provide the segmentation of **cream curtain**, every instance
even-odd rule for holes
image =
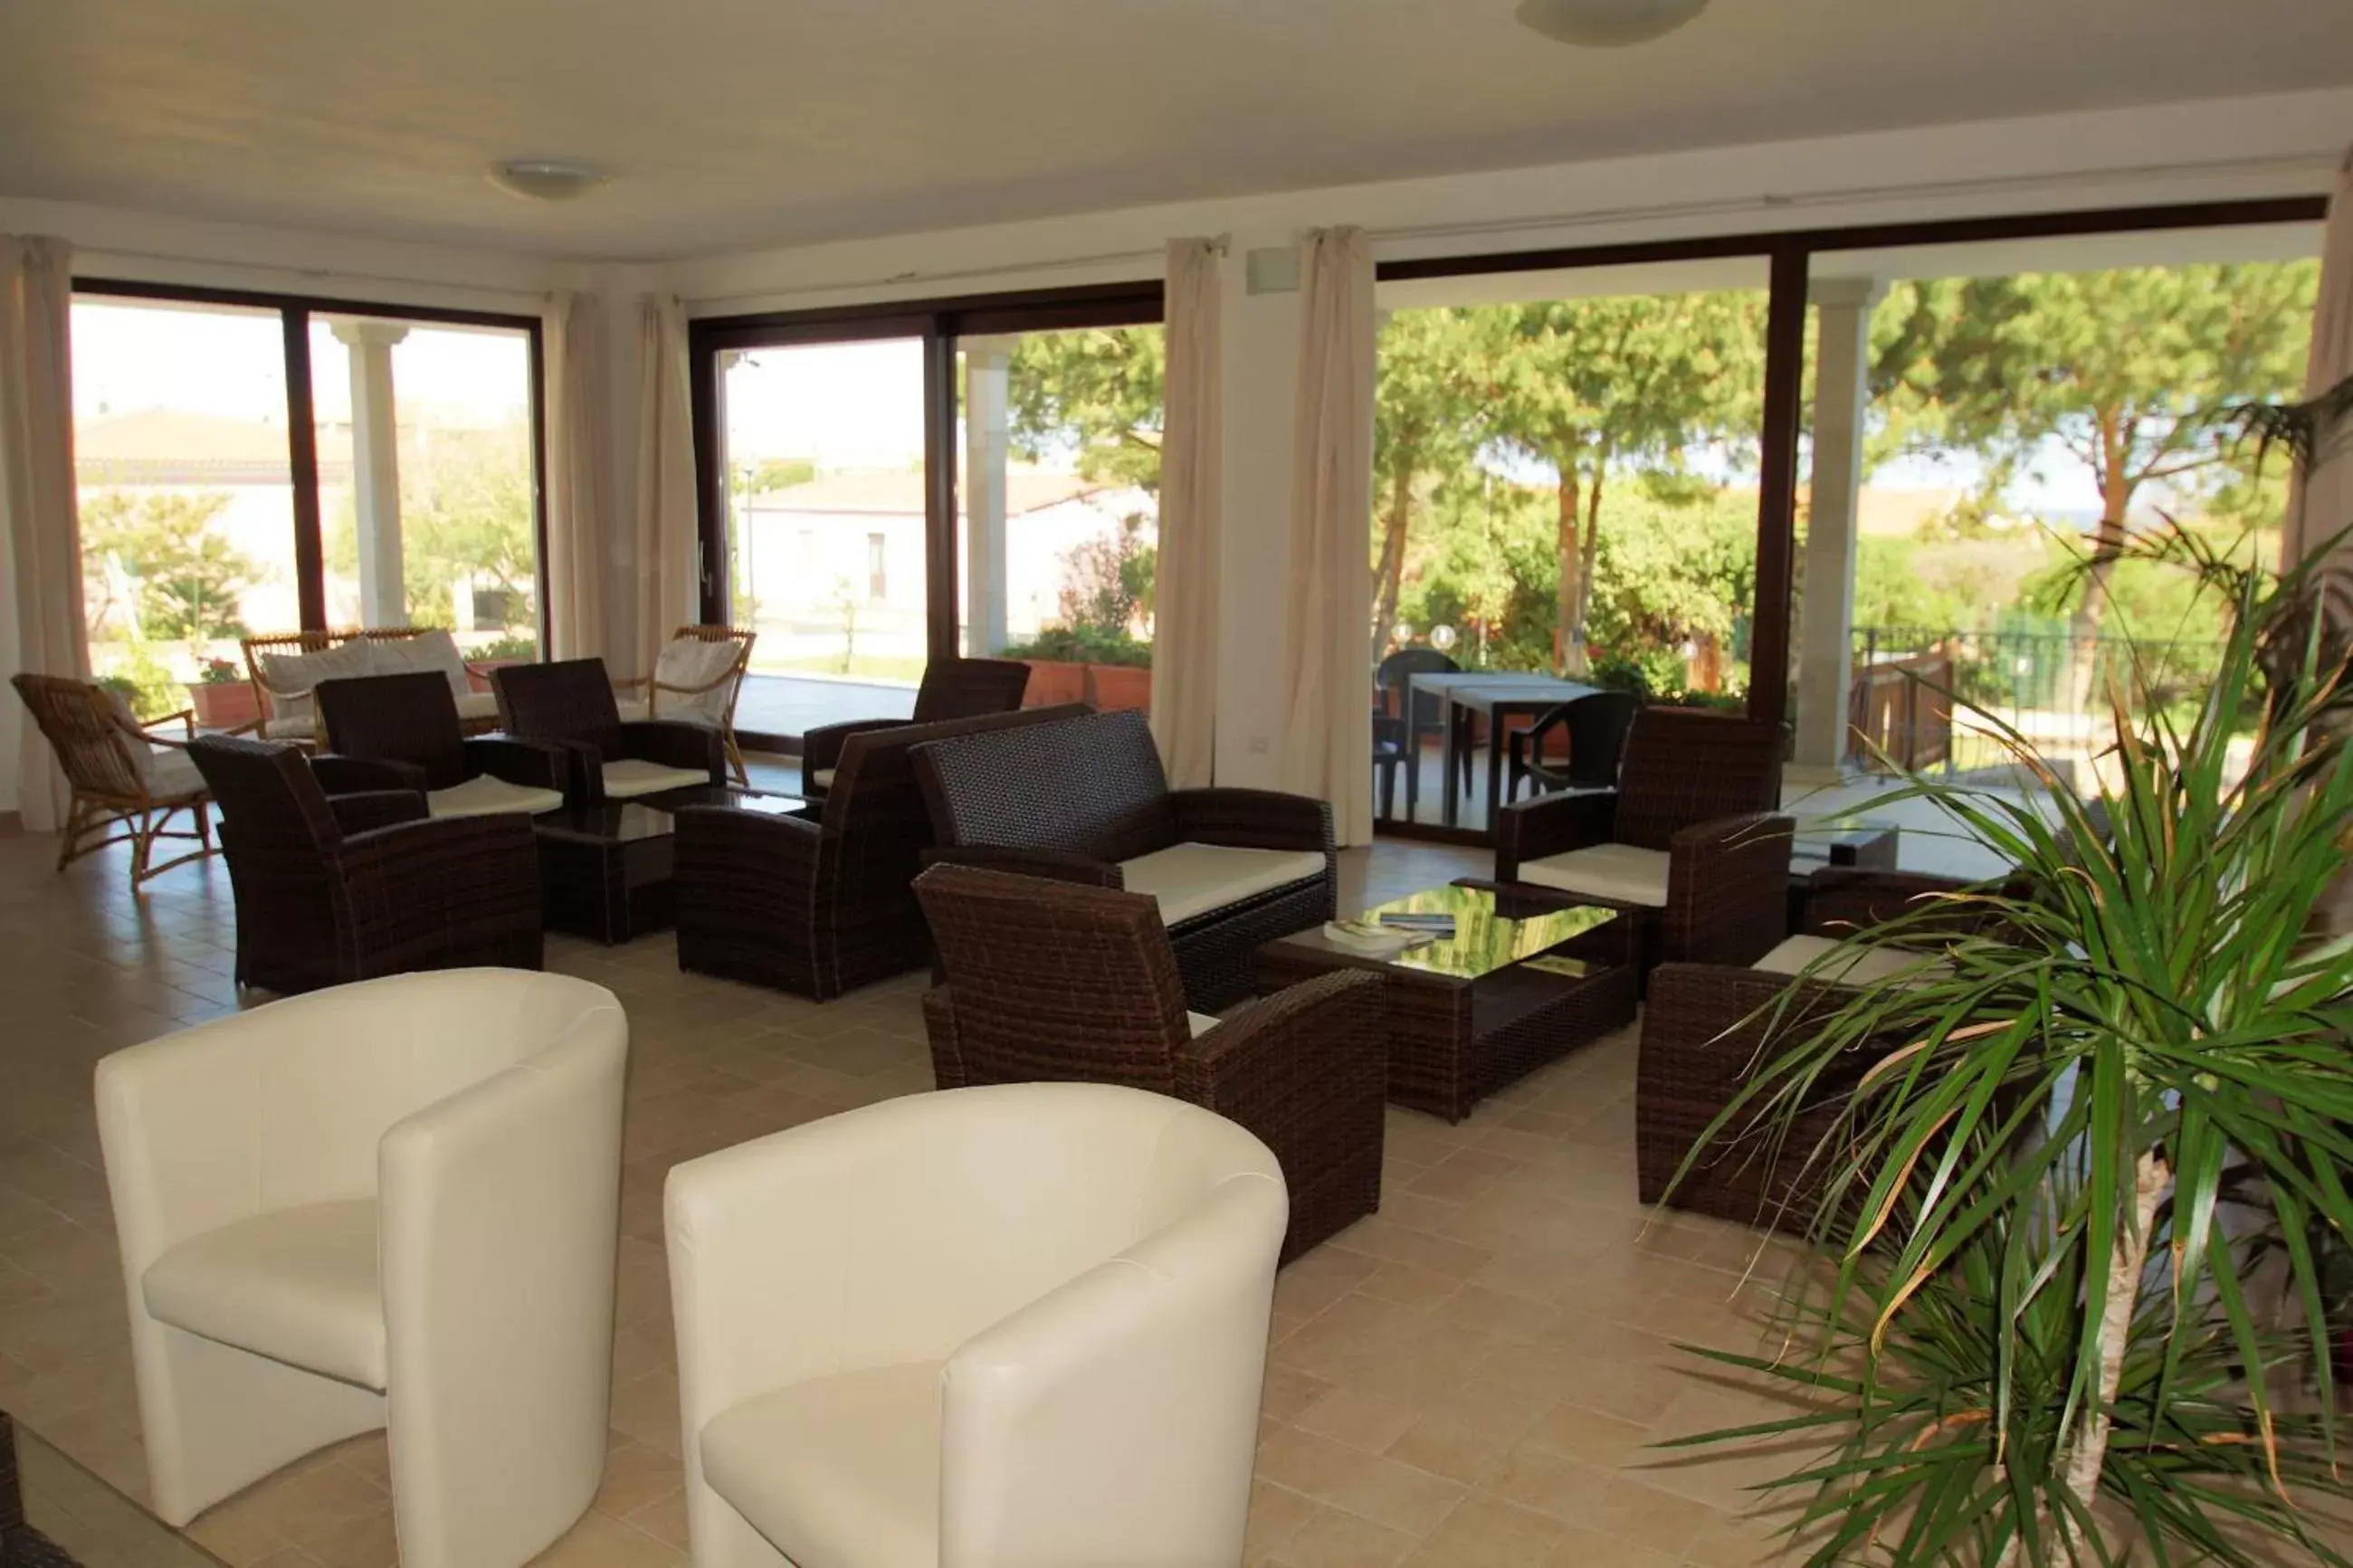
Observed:
[[[608,468],[603,458],[604,430],[611,404],[604,309],[596,295],[582,292],[555,295],[545,318],[548,452],[546,574],[552,652],[558,659],[606,655],[605,582],[615,511]]]
[[[2348,152],[2332,195],[2305,390],[2306,397],[2317,397],[2353,375],[2353,152]],[[2300,562],[2306,553],[2353,526],[2353,431],[2322,432],[2321,451],[2327,455],[2309,476],[2293,481],[2283,539],[2286,563]],[[2338,545],[2339,556],[2353,555],[2353,541]]]
[[[1166,292],[1166,355],[1154,624],[1152,729],[1172,784],[1178,788],[1207,787],[1213,776],[1217,693],[1222,485],[1222,243],[1184,238],[1167,246]]]
[[[677,626],[701,619],[697,563],[698,522],[686,319],[681,302],[673,296],[646,296],[640,306],[638,491],[635,542],[635,668],[616,675],[651,676],[661,647]]]
[[[90,673],[77,518],[69,356],[70,247],[59,238],[0,237],[0,521],[10,545],[18,639],[16,668],[29,672],[85,677]],[[19,758],[18,805],[25,826],[35,831],[55,831],[65,818],[68,796],[64,780],[30,716],[10,695],[23,738]]]
[[[1372,838],[1370,686],[1372,666],[1370,529],[1376,324],[1373,263],[1368,241],[1359,228],[1313,230],[1303,243],[1300,343],[1287,583],[1293,609],[1285,641],[1284,677],[1287,700],[1283,773],[1285,788],[1330,801],[1339,843],[1367,844]]]

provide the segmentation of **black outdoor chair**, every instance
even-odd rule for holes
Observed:
[[[1609,788],[1615,786],[1626,737],[1641,707],[1641,698],[1627,692],[1602,691],[1557,706],[1542,714],[1530,727],[1509,737],[1506,802],[1517,801],[1523,781],[1533,781],[1539,795],[1571,788]],[[1544,754],[1548,737],[1556,730],[1565,730],[1568,746],[1565,767],[1546,764]]]
[[[1425,734],[1440,734],[1446,719],[1446,705],[1432,694],[1414,692],[1409,680],[1414,674],[1457,672],[1461,666],[1447,654],[1427,647],[1397,649],[1379,660],[1376,679],[1380,710],[1395,718],[1398,726],[1393,733],[1406,773],[1407,820],[1414,818],[1418,805],[1419,761]],[[1384,729],[1376,722],[1374,762],[1377,768],[1383,768]],[[1465,788],[1470,783],[1470,760],[1466,750],[1463,761]],[[1385,804],[1381,816],[1394,815]],[[1393,767],[1384,776],[1394,777]]]

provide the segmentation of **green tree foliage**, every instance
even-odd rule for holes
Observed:
[[[536,552],[528,429],[520,423],[487,432],[436,432],[433,439],[403,447],[401,484],[404,598],[412,624],[448,626],[454,622],[454,595],[460,584],[501,595],[507,606],[503,630],[529,630],[534,626]],[[325,560],[332,570],[347,576],[357,571],[356,516],[348,499],[323,531]]]
[[[1728,458],[1754,448],[1761,409],[1764,298],[1749,291],[1565,300],[1472,312],[1486,361],[1487,427],[1497,440],[1555,474],[1557,617],[1554,662],[1572,674],[1587,668],[1586,645],[1604,508],[1613,482],[1637,473],[1656,479],[1692,476],[1694,454],[1704,447]]]
[[[212,526],[231,502],[227,494],[106,490],[84,496],[79,506],[87,613],[95,626],[129,618],[144,637],[197,640],[246,635],[237,614],[240,595],[263,577],[263,568]],[[119,603],[118,585],[128,580],[130,603]]]
[[[1965,447],[1982,454],[1998,486],[2056,447],[2091,473],[2101,500],[2086,586],[2073,608],[2079,636],[2096,633],[2108,597],[2104,592],[2137,505],[2157,489],[2204,507],[2220,501],[2253,521],[2264,504],[2246,476],[2253,456],[2242,450],[2223,412],[2238,401],[2291,395],[2300,387],[2317,282],[2317,263],[2144,268],[1913,283],[1897,289],[1874,318],[1874,378],[1899,446]]]
[[[1441,480],[1462,476],[1475,456],[1480,358],[1476,352],[1476,317],[1466,311],[1433,310],[1395,312],[1380,328],[1375,411],[1376,601],[1373,625],[1377,637],[1387,639],[1396,626],[1414,517],[1428,510]]]
[[[1008,358],[1007,392],[1009,443],[1016,455],[1031,463],[1074,451],[1080,473],[1095,481],[1157,491],[1165,403],[1166,349],[1164,330],[1155,325],[1035,332],[1024,335]]]

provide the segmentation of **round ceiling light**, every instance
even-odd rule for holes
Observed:
[[[1705,7],[1709,0],[1522,0],[1515,14],[1522,24],[1555,40],[1580,47],[1615,47],[1645,42],[1663,36],[1693,21]]]
[[[487,175],[494,185],[519,198],[545,202],[569,201],[607,182],[611,176],[598,168],[581,163],[540,159],[512,159],[491,164]]]

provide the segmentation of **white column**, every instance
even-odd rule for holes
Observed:
[[[976,658],[992,655],[1008,645],[1008,353],[1004,349],[968,342],[965,346],[965,455],[963,498],[966,519],[966,558],[963,564],[966,651]]]
[[[407,625],[403,573],[396,420],[391,350],[408,334],[406,325],[361,318],[333,322],[333,335],[349,348],[353,473],[362,622],[368,626],[398,626]]]
[[[1873,309],[1884,289],[1875,279],[1841,278],[1814,280],[1810,294],[1818,310],[1817,387],[1808,530],[1804,555],[1792,779],[1818,783],[1842,775],[1850,747],[1848,701],[1864,416],[1868,402],[1869,330]]]

